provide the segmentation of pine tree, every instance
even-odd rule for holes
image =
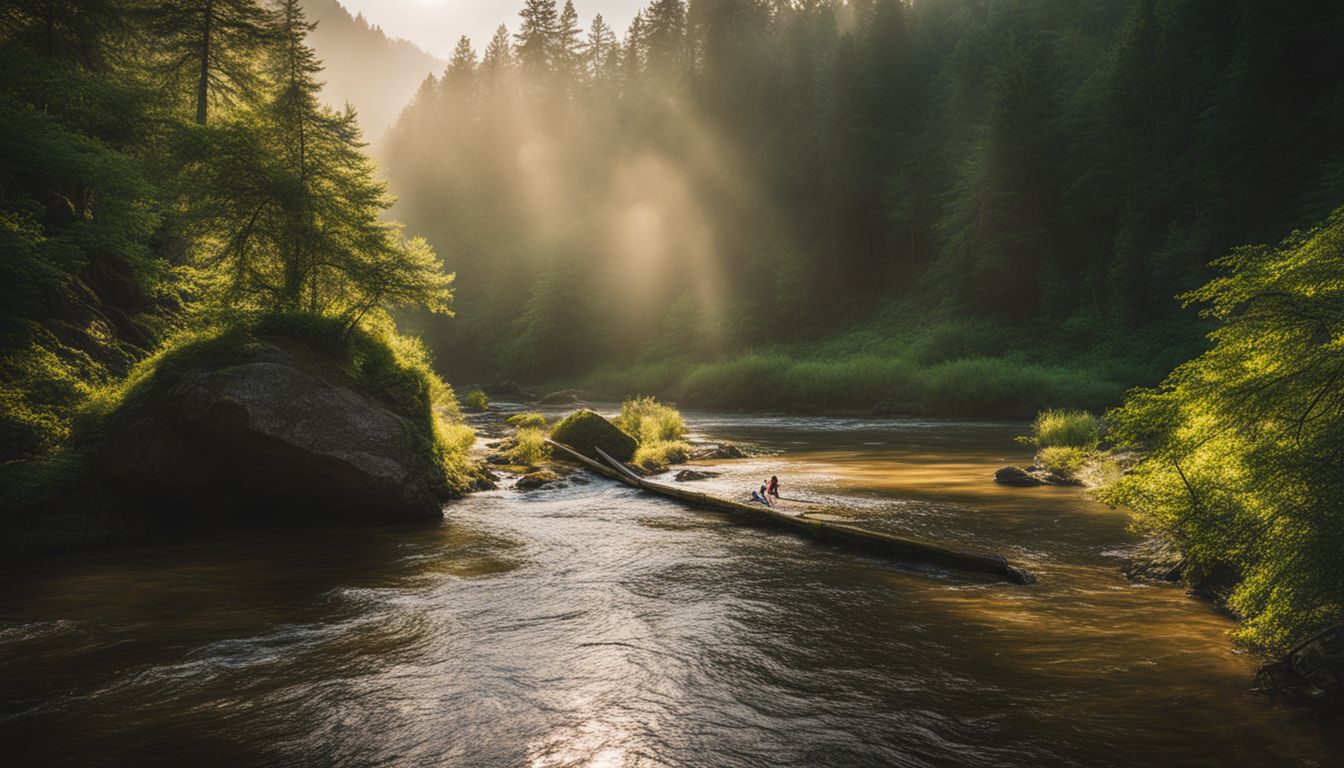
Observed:
[[[445,79],[452,77],[456,78],[469,76],[475,72],[478,62],[476,53],[472,46],[470,38],[462,35],[458,40],[445,73]]]
[[[558,24],[555,39],[556,46],[554,67],[565,82],[574,82],[582,73],[584,48],[581,36],[582,31],[578,24],[578,15],[572,0],[566,0]]]
[[[559,26],[558,15],[555,0],[526,0],[524,7],[519,14],[522,21],[515,36],[517,43],[516,57],[524,71],[531,75],[543,74],[551,71],[557,59]]]
[[[261,85],[256,64],[264,50],[271,28],[271,13],[256,0],[160,0],[146,10],[148,38],[162,60],[160,68],[173,90],[186,90],[189,83],[196,124],[206,125],[211,104],[229,105],[255,98]]]
[[[482,59],[482,68],[490,72],[495,73],[502,71],[512,66],[514,59],[514,51],[506,25],[500,24],[487,46]]]
[[[191,195],[206,251],[203,258],[223,276],[223,300],[232,306],[265,310],[279,309],[340,316],[352,325],[369,315],[405,305],[447,312],[451,279],[424,240],[404,241],[397,226],[380,220],[391,202],[385,185],[375,179],[353,110],[336,113],[318,102],[320,64],[305,38],[312,28],[297,0],[283,0],[278,10],[269,70],[278,91],[261,109],[238,117],[209,139],[187,174],[201,182]]]
[[[682,76],[686,58],[687,11],[685,0],[653,0],[647,8],[644,18],[644,32],[647,45],[647,67],[661,77],[674,80]]]
[[[585,68],[590,78],[597,79],[609,74],[618,60],[619,52],[619,43],[613,30],[605,21],[602,15],[598,13],[592,22],[583,50]]]

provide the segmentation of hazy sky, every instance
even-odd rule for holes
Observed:
[[[353,13],[362,13],[370,22],[379,26],[389,35],[410,40],[431,53],[446,58],[451,52],[459,35],[469,35],[479,55],[500,22],[507,24],[511,33],[517,31],[518,11],[523,5],[523,0],[339,0]],[[600,12],[621,38],[634,13],[648,0],[574,0],[585,33],[594,15]]]

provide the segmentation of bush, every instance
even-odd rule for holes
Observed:
[[[548,422],[545,416],[538,412],[525,412],[511,416],[506,419],[507,423],[519,431],[527,429],[538,430],[545,430],[548,426]]]
[[[489,406],[488,398],[484,392],[478,389],[467,392],[463,399],[463,404],[467,409],[478,412],[487,410]]]
[[[676,440],[667,440],[641,444],[635,452],[633,459],[633,463],[649,471],[660,471],[673,464],[684,463],[690,459],[691,447],[687,442]]]
[[[594,459],[599,458],[593,448],[598,447],[618,461],[631,461],[637,446],[635,439],[598,414],[590,410],[579,410],[565,418],[552,428],[552,439]]]
[[[1080,448],[1090,450],[1096,447],[1100,440],[1102,432],[1102,421],[1087,411],[1069,410],[1046,410],[1037,415],[1034,425],[1034,433],[1030,441],[1040,449],[1055,447]]]
[[[1036,457],[1036,463],[1041,466],[1060,474],[1071,474],[1081,469],[1091,455],[1090,451],[1084,448],[1068,446],[1052,446],[1040,450]]]
[[[674,441],[684,437],[686,430],[682,416],[677,410],[650,397],[642,396],[628,399],[623,403],[620,414],[615,420],[615,424],[624,432],[635,437],[640,444],[652,444],[665,441]]]
[[[524,466],[535,466],[541,464],[550,454],[550,448],[546,443],[546,435],[543,429],[533,428],[519,428],[513,439],[513,447],[506,453],[512,464]]]

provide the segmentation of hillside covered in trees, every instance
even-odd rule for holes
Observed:
[[[570,2],[527,0],[515,25],[482,42],[463,39],[443,76],[426,81],[388,138],[387,167],[402,217],[431,241],[459,277],[459,316],[426,324],[431,344],[455,377],[585,380],[594,391],[653,391],[708,405],[783,407],[798,405],[1020,415],[1046,404],[1111,405],[1130,384],[1151,383],[1202,348],[1205,327],[1174,298],[1213,276],[1208,263],[1244,243],[1279,242],[1291,229],[1318,224],[1344,197],[1344,60],[1333,53],[1344,30],[1344,8],[1329,2],[1170,0],[1100,3],[1071,0],[854,0],[655,0],[621,35]]]

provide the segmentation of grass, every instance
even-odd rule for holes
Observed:
[[[1032,436],[1029,441],[1043,451],[1052,448],[1073,448],[1087,450],[1093,449],[1099,444],[1103,430],[1102,420],[1086,410],[1061,410],[1051,409],[1040,412],[1035,419]]]
[[[513,444],[507,453],[511,464],[530,467],[538,466],[550,456],[550,447],[545,443],[547,436],[544,428],[530,427],[519,427],[513,438]]]
[[[1052,446],[1040,450],[1035,458],[1036,464],[1059,474],[1071,475],[1081,469],[1093,455],[1091,451],[1080,447],[1070,446]]]
[[[467,392],[463,398],[463,405],[468,409],[472,411],[481,412],[487,410],[489,406],[489,402],[486,394],[482,391],[477,389]]]
[[[632,363],[601,367],[576,384],[594,399],[619,399],[631,392],[643,392],[687,406],[733,410],[811,412],[855,412],[956,417],[1029,418],[1047,408],[1103,410],[1120,402],[1128,388],[1158,383],[1169,369],[1168,362],[1150,351],[1162,345],[1137,333],[1102,345],[1076,342],[1065,327],[1035,331],[1006,329],[999,324],[957,318],[919,321],[906,318],[872,322],[820,340],[771,345],[712,359],[645,357]]]
[[[512,415],[506,419],[507,423],[519,430],[529,429],[544,430],[548,427],[548,420],[544,415],[538,412],[526,412]]]
[[[643,469],[651,471],[662,471],[670,465],[683,463],[689,460],[692,448],[687,442],[678,440],[661,440],[649,443],[641,443],[635,452],[632,462]]]
[[[614,422],[620,429],[633,436],[643,445],[680,440],[686,433],[685,424],[680,413],[674,408],[647,396],[639,396],[624,400],[620,414]]]

